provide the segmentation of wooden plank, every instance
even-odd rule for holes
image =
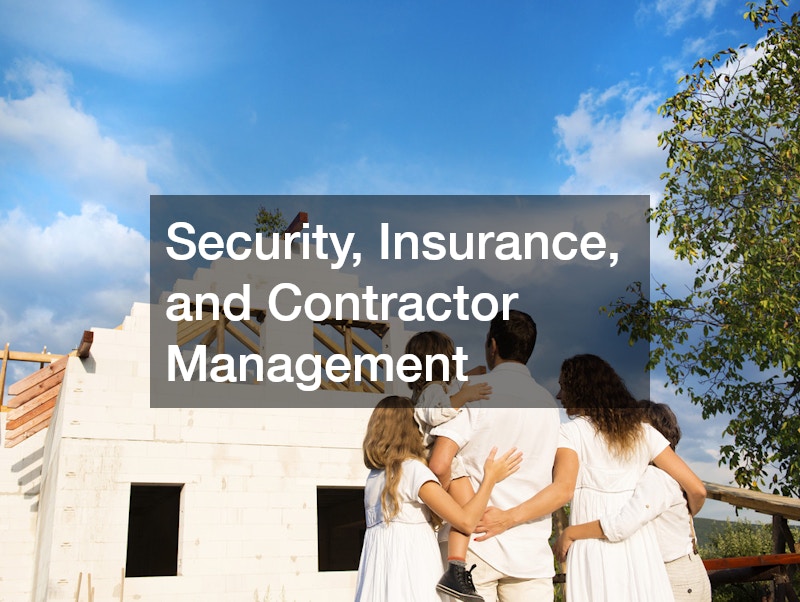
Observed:
[[[257,354],[261,353],[259,347],[251,340],[246,336],[239,331],[234,325],[230,322],[225,325],[225,330],[230,333],[249,350],[253,353]]]
[[[15,420],[9,420],[7,424],[7,431],[11,431],[16,430],[24,426],[26,423],[31,422],[38,417],[53,409],[56,403],[57,394],[53,396],[53,397],[24,414]],[[30,404],[26,404],[19,409],[25,408]]]
[[[205,314],[200,321],[183,321],[178,324],[177,333],[177,343],[180,347],[184,345],[213,327],[215,322],[211,315]]]
[[[216,339],[218,335],[218,330],[215,322],[213,327],[208,330],[205,335],[201,340],[199,344],[206,347],[210,345]]]
[[[357,320],[343,319],[339,320],[331,318],[328,318],[317,323],[324,325],[351,325],[354,327],[371,331],[381,338],[388,332],[390,325],[385,322],[379,322],[364,320]]]
[[[242,323],[255,334],[260,337],[260,324],[247,319],[242,321]]]
[[[27,389],[13,398],[7,401],[7,405],[13,408],[17,408],[29,401],[53,388],[59,388],[66,372],[63,370],[53,374],[43,381]]]
[[[46,391],[16,408],[9,410],[8,417],[9,422],[17,420],[26,414],[32,411],[51,400],[55,399],[60,391],[60,387],[52,387]]]
[[[90,349],[93,342],[93,337],[94,333],[91,331],[84,331],[82,338],[77,348],[77,356],[82,359],[85,359],[89,357]]]
[[[355,365],[353,352],[352,329],[350,326],[345,328],[344,336],[345,354],[351,366]],[[345,382],[348,389],[352,390],[354,386],[355,380],[352,369],[349,373],[348,379]]]
[[[9,360],[24,361],[43,363],[52,363],[65,356],[61,354],[38,353],[30,352],[9,351]]]
[[[224,336],[228,320],[220,315],[220,319],[217,321],[216,326],[217,354],[221,354],[225,353],[225,336]]]
[[[326,334],[322,330],[315,326],[314,325],[313,331],[314,337],[318,340],[327,348],[334,353],[344,355],[344,349],[335,342]]]
[[[703,561],[705,567],[707,571],[716,570],[753,567],[768,567],[800,564],[800,554],[765,554],[767,555],[727,558],[705,559]]]
[[[59,373],[65,369],[67,364],[68,356],[61,356],[58,360],[43,368],[25,377],[9,386],[9,395],[18,395],[29,389],[38,385],[55,374]],[[9,407],[18,407],[15,405]]]
[[[774,515],[779,515],[791,520],[800,520],[800,499],[793,498],[717,484],[704,482],[707,492],[707,498],[722,501],[735,506],[752,509],[759,512]]]
[[[372,355],[379,355],[377,351],[356,333],[351,330],[351,334],[353,343],[358,349],[364,353]],[[344,335],[345,331],[345,327],[337,324],[330,324],[334,329],[341,334]]]
[[[339,354],[344,355],[344,349],[337,344],[320,329],[316,326],[314,326],[313,332],[316,339],[320,341],[323,345],[331,351]],[[385,390],[383,384],[377,381],[372,381],[369,379],[370,373],[362,364],[361,369],[362,382],[369,382],[376,391],[382,394]],[[350,366],[355,366],[352,362]]]
[[[43,416],[46,418],[41,421],[39,421],[34,425],[26,425],[25,428],[13,433],[7,432],[7,435],[5,443],[5,448],[11,448],[44,429],[49,425],[49,420],[52,416],[52,410]]]

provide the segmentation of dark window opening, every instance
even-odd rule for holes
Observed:
[[[179,527],[182,485],[153,485],[131,484],[127,547],[126,577],[174,576],[178,574],[178,555]]]
[[[357,570],[366,528],[364,509],[364,488],[337,488],[317,487],[318,541],[319,571],[342,571]]]

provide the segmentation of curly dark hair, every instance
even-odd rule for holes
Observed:
[[[649,400],[640,400],[640,405],[643,409],[645,413],[645,419],[668,440],[673,450],[677,447],[682,435],[678,421],[674,413],[667,404],[654,402]]]
[[[607,362],[598,356],[590,354],[582,354],[567,359],[562,364],[559,382],[561,389],[559,397],[569,417],[583,416],[590,420],[599,433],[603,435],[613,453],[620,456],[629,455],[643,434],[642,423],[645,419],[645,412],[633,395],[628,390],[623,380]]]

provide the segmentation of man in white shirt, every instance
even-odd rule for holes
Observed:
[[[493,388],[489,401],[466,404],[458,416],[434,429],[431,433],[437,437],[429,465],[446,487],[449,483],[452,458],[458,453],[476,490],[483,477],[483,462],[493,446],[504,449],[515,447],[523,452],[523,461],[518,472],[496,485],[491,495],[489,505],[504,508],[515,507],[552,483],[552,470],[558,441],[559,419],[556,403],[552,395],[532,378],[526,365],[536,342],[536,326],[529,314],[511,309],[508,321],[498,315],[491,321],[486,343],[486,360],[491,372],[482,378]],[[512,602],[553,599],[553,556],[548,541],[551,531],[551,520],[548,516],[521,523],[494,537],[481,541],[471,540],[465,563],[458,559],[451,563],[437,590],[456,596],[461,592],[454,582],[473,582],[479,596],[467,596],[461,599]],[[467,572],[466,564],[478,566]]]

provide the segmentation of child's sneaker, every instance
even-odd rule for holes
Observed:
[[[462,601],[467,602],[484,602],[484,598],[476,593],[471,574],[471,573],[477,565],[473,565],[468,571],[464,565],[458,565],[451,562],[436,586],[437,591]]]

